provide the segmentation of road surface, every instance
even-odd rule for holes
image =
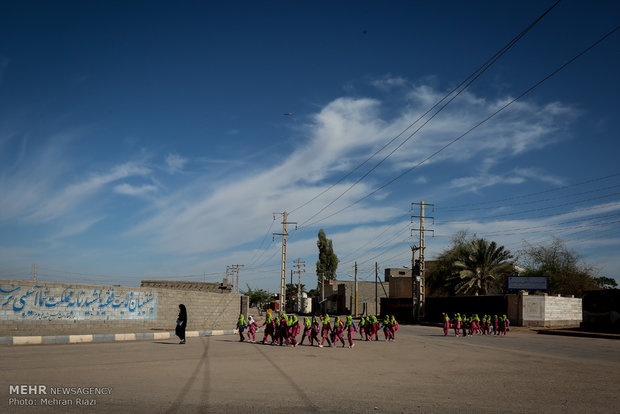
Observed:
[[[440,327],[401,326],[395,342],[366,342],[357,340],[355,348],[282,347],[238,342],[238,335],[189,338],[185,346],[173,340],[54,345],[0,346],[0,412],[17,413],[83,412],[104,413],[274,413],[410,413],[414,412],[447,413],[543,412],[548,413],[620,412],[617,396],[620,389],[620,341],[601,339],[539,335],[525,329],[515,329],[505,337],[444,338]]]

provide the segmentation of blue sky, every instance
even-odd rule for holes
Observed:
[[[526,240],[533,245],[548,244],[557,236],[603,274],[620,280],[620,175],[619,156],[620,32],[613,35],[504,110],[427,161],[423,161],[528,89],[620,24],[620,5],[613,1],[587,2],[562,1],[455,100],[411,136],[430,115],[401,133],[552,5],[553,1],[493,2],[124,2],[4,2],[0,7],[0,276],[28,280],[36,262],[40,280],[138,285],[141,279],[222,281],[227,265],[241,264],[240,285],[279,291],[281,237],[281,218],[272,213],[286,211],[299,228],[289,227],[287,278],[295,258],[307,262],[302,282],[314,288],[317,232],[323,227],[340,258],[339,279],[350,279],[357,260],[361,279],[373,280],[375,260],[381,269],[410,264],[412,244],[418,244],[411,202],[434,203],[434,226],[428,219],[426,258],[434,258],[450,243],[451,236],[462,229],[497,242],[516,254]],[[383,146],[383,151],[356,169]]]

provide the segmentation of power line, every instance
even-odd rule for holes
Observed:
[[[616,196],[620,195],[620,191],[616,193],[608,194],[596,197],[560,204],[544,207],[503,214],[493,215],[480,217],[479,219],[498,218],[524,214],[532,212],[549,210],[583,203],[602,199]],[[442,224],[459,223],[467,223],[468,221],[459,220],[443,221]]]
[[[530,201],[526,201],[517,203],[512,203],[508,205],[500,205],[492,206],[492,208],[511,207],[530,204],[535,203],[541,203],[555,200],[564,199],[581,195],[590,194],[608,190],[620,187],[620,183],[616,185],[610,186],[594,190],[586,191],[578,193],[573,193],[561,196],[543,199],[539,199]],[[442,212],[448,211],[449,212],[472,211],[487,210],[490,206],[485,207],[473,208],[467,209],[449,210],[441,209]]]
[[[378,192],[427,162],[452,145],[457,142],[482,125],[502,112],[507,108],[525,96],[579,58],[616,32],[620,27],[618,26],[599,39],[553,71],[552,72],[503,106],[476,124],[468,130],[416,164],[381,186],[377,188],[363,197],[339,210],[316,221],[307,225],[308,226],[314,225],[318,223],[334,216],[346,210]]]
[[[267,238],[271,233],[271,230],[277,218],[273,217],[273,219],[268,229],[259,246],[250,260],[247,266],[251,266],[257,262],[264,253],[259,253],[261,250]],[[271,245],[270,243],[270,246],[265,250],[268,250]],[[272,242],[273,244],[273,240],[272,238]]]
[[[549,8],[509,42],[498,51],[482,65],[460,83],[406,128],[367,159],[328,188],[300,206],[292,210],[291,213],[305,206],[330,190],[368,162],[413,126],[441,104],[449,97],[457,91],[459,91],[444,104],[428,119],[393,150],[356,181],[337,197],[300,225],[302,227],[334,203],[366,177],[399,149],[411,138],[472,84],[524,36],[532,28],[554,8],[558,5],[561,0],[558,0]]]
[[[443,208],[440,207],[441,211],[461,211],[468,210],[466,211],[477,210],[469,208],[474,206],[483,205],[495,204],[513,200],[521,198],[525,198],[557,191],[604,180],[615,177],[620,176],[620,172],[602,177],[596,178],[581,182],[553,188],[546,190],[530,193],[513,196],[493,201],[450,206]]]
[[[373,242],[377,240],[384,234],[389,230],[393,228],[394,226],[398,224],[402,224],[397,221],[385,229],[375,237],[370,239],[370,240],[361,246],[354,250],[350,252],[342,258],[342,260],[353,255],[357,252],[361,250]],[[342,263],[346,263],[353,262],[353,260],[347,260],[342,262]],[[406,227],[407,228],[408,228],[410,223],[408,221]],[[409,214],[407,214],[408,218]]]

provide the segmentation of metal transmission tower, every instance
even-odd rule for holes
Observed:
[[[419,203],[411,203],[411,210],[413,210],[415,204],[420,206],[420,216],[411,216],[411,221],[413,224],[414,218],[419,218],[419,229],[412,229],[412,233],[419,230],[419,246],[415,245],[411,246],[412,252],[412,291],[413,319],[417,321],[424,316],[425,288],[425,280],[424,276],[425,266],[424,258],[425,248],[425,232],[429,231],[434,233],[434,230],[425,229],[425,219],[432,219],[434,225],[434,217],[430,216],[425,216],[425,206],[432,206],[434,212],[434,204],[425,203],[422,201]],[[415,252],[418,251],[418,260],[415,259]]]
[[[286,292],[286,242],[288,234],[287,231],[287,224],[298,224],[295,222],[287,222],[288,213],[285,211],[281,213],[273,213],[275,221],[277,215],[282,215],[283,219],[282,221],[283,229],[282,233],[273,233],[274,236],[278,235],[282,235],[282,254],[281,277],[281,285],[280,289],[279,310],[280,313],[284,312],[284,307],[286,304],[285,294]]]
[[[301,303],[302,296],[301,287],[301,273],[306,271],[305,266],[305,261],[301,261],[301,259],[299,258],[294,262],[297,268],[296,272],[298,275],[297,301],[297,313],[301,312],[302,308]]]

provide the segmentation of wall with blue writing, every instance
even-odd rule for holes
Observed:
[[[103,287],[75,285],[64,285],[41,283],[11,281],[6,283],[0,283],[0,319],[7,321],[61,321],[91,321],[152,320],[157,318],[158,293],[152,290],[123,287]]]

